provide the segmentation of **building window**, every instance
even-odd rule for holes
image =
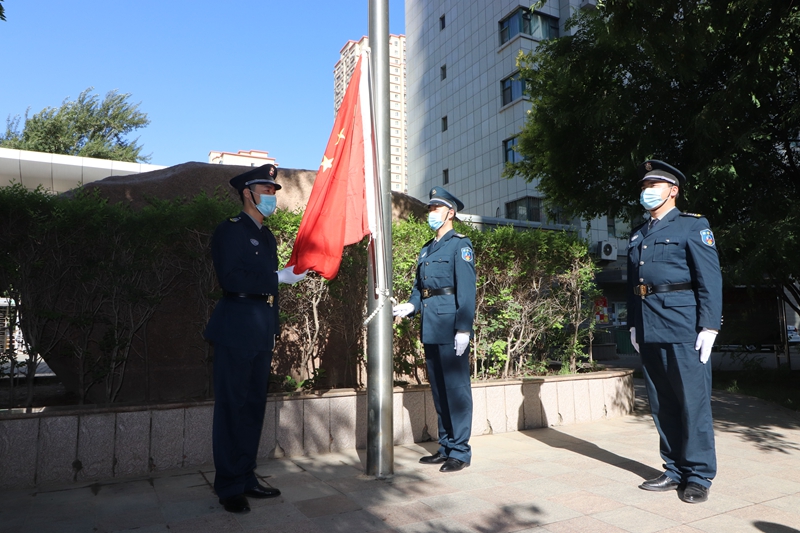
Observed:
[[[443,181],[443,185],[445,185],[449,184],[449,169],[444,169],[442,175]]]
[[[514,78],[519,74],[515,72],[515,74],[506,78],[501,81],[502,99],[502,105],[505,106],[523,97],[525,84],[522,80],[516,79]]]
[[[506,218],[514,220],[541,222],[541,198],[531,197],[525,197],[514,201],[506,203]]]
[[[441,80],[442,80],[446,79],[447,75],[446,69],[446,65],[442,65],[440,69],[441,73]]]
[[[522,155],[517,152],[514,148],[517,144],[517,137],[512,137],[514,138],[507,139],[503,141],[504,162],[507,163],[515,163],[523,160]]]
[[[440,18],[439,20],[440,24],[440,31],[444,29],[446,25],[445,17],[444,13]]]
[[[542,198],[532,197],[528,196],[514,201],[506,203],[506,218],[516,220],[565,225],[571,224],[571,221],[565,216],[560,208],[553,208],[545,209],[544,203]]]
[[[448,120],[447,116],[443,116],[441,120],[441,128],[442,132],[446,131],[448,128]]]
[[[500,44],[503,44],[519,34],[526,34],[538,40],[542,40],[559,37],[558,19],[531,11],[525,8],[519,8],[509,16],[499,22]]]

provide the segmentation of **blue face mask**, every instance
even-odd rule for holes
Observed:
[[[661,188],[650,187],[643,190],[640,195],[640,204],[648,211],[655,209],[667,201],[661,198]]]
[[[428,217],[428,223],[431,229],[435,231],[442,227],[445,222],[438,216],[436,212],[429,212]]]
[[[255,205],[257,209],[264,217],[269,217],[275,211],[276,207],[277,200],[275,195],[260,194],[260,198],[259,203]]]

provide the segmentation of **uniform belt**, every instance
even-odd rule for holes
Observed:
[[[634,286],[633,291],[636,296],[640,296],[643,300],[647,296],[652,294],[669,292],[683,290],[689,290],[693,288],[693,284],[690,282],[681,283],[657,285],[642,284]]]
[[[422,298],[425,299],[437,295],[450,295],[455,294],[455,287],[443,287],[445,288],[433,289],[422,289]]]
[[[233,299],[238,298],[242,298],[258,300],[264,301],[272,307],[274,302],[274,296],[269,294],[254,294],[224,291],[223,295],[227,298]]]

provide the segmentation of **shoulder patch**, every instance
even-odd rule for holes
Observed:
[[[692,213],[680,213],[681,216],[685,216],[689,217],[700,218],[704,216],[702,214]]]
[[[239,216],[235,217],[231,217],[230,216],[229,221],[235,223],[240,221],[241,219],[241,217],[237,217]]]
[[[469,247],[463,247],[461,250],[461,256],[464,261],[468,262],[472,262],[473,256],[473,250]]]
[[[703,243],[709,246],[714,246],[715,242],[713,234],[710,229],[705,229],[700,231],[700,235]]]

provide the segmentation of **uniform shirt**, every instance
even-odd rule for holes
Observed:
[[[699,331],[703,328],[719,330],[721,321],[722,299],[722,279],[715,241],[707,220],[699,215],[685,214],[673,208],[648,232],[646,223],[632,231],[628,246],[628,304],[629,326],[636,326],[637,343],[687,343],[694,342]],[[668,292],[648,295],[643,299],[633,293],[634,287],[640,284],[653,285],[676,284],[691,282],[694,289]]]
[[[415,280],[409,301],[421,315],[421,326],[420,333],[422,342],[426,344],[443,344],[452,343],[456,332],[461,330],[471,332],[475,314],[476,280],[473,249],[470,239],[450,229],[439,241],[431,240],[422,247],[418,260]],[[439,289],[453,286],[456,294],[446,295],[436,295],[422,300],[422,289]]]
[[[248,215],[243,212],[225,221],[216,228],[211,244],[213,263],[220,286],[226,292],[253,294],[269,294],[274,296],[273,306],[269,305],[266,301],[248,298],[222,298],[215,307],[204,334],[206,339],[218,344],[250,350],[265,351],[272,349],[278,325],[278,288],[277,273],[278,264],[276,239],[267,227],[256,225]]]

